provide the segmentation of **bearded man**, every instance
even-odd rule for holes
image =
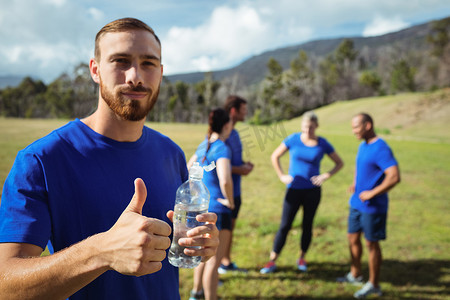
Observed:
[[[72,121],[20,151],[4,185],[0,210],[0,299],[179,299],[178,269],[169,264],[166,255],[170,242],[174,203],[176,190],[188,177],[184,152],[167,137],[145,126],[146,117],[156,101],[163,72],[160,41],[152,29],[138,19],[126,18],[107,23],[98,33],[95,42],[95,58],[90,60],[90,71],[93,79],[99,86],[98,109],[90,116]],[[204,262],[216,253],[219,241],[215,213],[198,215],[197,220],[206,224],[188,231],[188,237],[178,241],[181,246],[186,246],[185,255],[202,256]],[[49,240],[56,252],[52,255],[40,257]]]

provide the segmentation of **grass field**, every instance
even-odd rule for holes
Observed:
[[[320,123],[318,133],[330,141],[346,164],[341,171],[324,184],[322,200],[315,221],[314,237],[307,257],[309,269],[307,273],[297,272],[295,264],[299,252],[300,220],[298,215],[278,262],[278,272],[268,275],[259,275],[259,270],[267,260],[279,224],[285,187],[278,180],[270,164],[270,154],[288,134],[299,131],[300,118],[274,125],[258,127],[240,123],[238,127],[244,147],[244,158],[256,164],[253,173],[243,179],[242,193],[243,203],[238,221],[232,258],[241,267],[249,270],[248,274],[233,274],[221,275],[223,285],[218,289],[222,299],[350,299],[357,287],[336,283],[335,278],[346,273],[349,267],[349,257],[346,238],[346,221],[349,195],[346,191],[352,180],[355,156],[359,142],[351,134],[350,119],[356,112],[367,111],[373,115],[378,132],[390,144],[400,165],[402,182],[391,191],[388,221],[388,239],[382,243],[384,261],[381,270],[381,286],[384,292],[383,299],[450,299],[450,196],[450,134],[449,130],[450,112],[450,89],[427,94],[406,94],[393,97],[373,98],[338,103],[316,110]],[[30,120],[0,119],[0,185],[4,183],[17,151],[36,139],[67,122],[67,120]],[[180,145],[189,159],[206,132],[206,125],[182,124],[147,124],[151,127],[167,135]],[[182,299],[187,299],[192,285],[192,270],[181,269],[180,278]],[[324,158],[322,166],[324,172],[332,167],[330,159]],[[363,256],[364,277],[368,278],[366,251]],[[287,156],[282,161],[287,171]]]

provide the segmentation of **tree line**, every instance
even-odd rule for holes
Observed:
[[[393,43],[373,50],[367,47],[357,50],[352,39],[346,39],[331,53],[325,57],[317,57],[302,51],[290,62],[290,68],[285,70],[276,59],[272,58],[267,62],[267,75],[262,82],[250,85],[242,85],[238,75],[218,81],[214,80],[213,73],[206,73],[202,81],[192,84],[181,81],[171,82],[164,76],[158,100],[148,117],[148,121],[201,123],[206,121],[209,109],[223,104],[224,99],[230,94],[238,94],[247,99],[251,123],[266,124],[299,116],[305,111],[329,104],[339,100],[350,100],[363,97],[386,95],[403,92],[432,90],[450,86],[450,17],[432,23],[432,27],[426,39],[427,49],[412,49],[407,46]],[[91,80],[88,64],[79,64],[71,74],[63,74],[46,86],[42,81],[26,77],[17,87],[10,87],[0,90],[0,115],[4,117],[33,118],[78,118],[86,116],[95,110],[98,97],[98,86]]]

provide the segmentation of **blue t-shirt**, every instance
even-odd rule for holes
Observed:
[[[143,179],[147,188],[148,194],[142,215],[163,220],[172,225],[166,216],[167,211],[173,209],[177,189],[188,177],[184,154],[180,148],[168,138],[147,127],[143,128],[142,136],[135,142],[119,142],[96,133],[78,119],[58,129],[19,152],[4,185],[0,210],[0,242],[30,243],[44,248],[50,239],[56,252],[95,234],[109,230],[115,223],[134,195],[134,180],[138,177]],[[169,264],[166,258],[160,271],[149,275],[138,277],[123,275],[115,271],[107,271],[68,299],[179,299],[179,286],[178,269]]]
[[[325,139],[321,137],[318,138],[318,144],[315,146],[306,146],[301,140],[301,133],[294,133],[287,137],[283,142],[289,150],[289,174],[293,177],[293,181],[288,186],[288,188],[297,189],[308,189],[318,187],[313,185],[310,179],[313,176],[320,174],[320,163],[324,155],[333,153],[334,149],[330,143]]]
[[[206,155],[206,159],[202,163],[207,147],[207,139],[205,139],[198,147],[196,151],[197,160],[201,166],[208,166],[213,160],[217,164],[217,160],[221,158],[231,159],[231,151],[222,140],[217,140],[210,144],[210,147]],[[210,193],[210,199],[208,211],[216,213],[230,213],[231,210],[217,201],[218,198],[225,198],[221,191],[216,167],[212,171],[203,173],[203,181]]]
[[[226,145],[230,148],[231,152],[231,166],[239,166],[243,165],[242,154],[242,145],[239,134],[234,128],[229,137],[226,141]],[[241,195],[241,175],[232,173],[233,185],[233,192],[235,198]]]
[[[376,213],[386,213],[388,208],[388,197],[387,193],[381,194],[367,201],[363,202],[359,199],[359,195],[362,191],[371,190],[382,182],[385,176],[384,171],[390,167],[398,164],[390,148],[385,141],[379,138],[374,142],[368,145],[365,141],[360,144],[356,158],[356,175],[355,192],[351,197],[349,202],[352,207],[362,212],[371,214]]]

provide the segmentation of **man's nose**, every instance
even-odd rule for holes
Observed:
[[[126,83],[135,86],[141,85],[143,84],[142,79],[142,77],[140,73],[139,67],[135,65],[132,65],[126,72]]]

